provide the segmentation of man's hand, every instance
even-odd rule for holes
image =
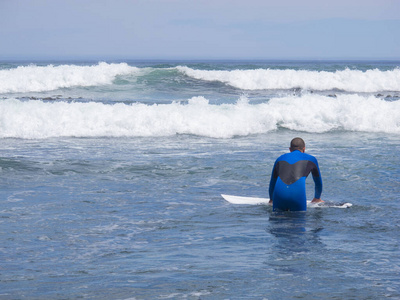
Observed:
[[[323,200],[316,198],[315,198],[310,202],[314,203],[325,202]]]

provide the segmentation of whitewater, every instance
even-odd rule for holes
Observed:
[[[272,89],[291,89],[296,88],[321,91],[326,90],[338,90],[352,92],[368,92],[391,91],[400,91],[400,68],[384,71],[376,69],[363,71],[346,69],[333,72],[322,71],[296,70],[291,69],[285,70],[258,69],[256,70],[239,70],[223,71],[197,70],[186,67],[178,66],[178,70],[190,77],[202,80],[211,81],[219,81],[240,89],[249,90]]]
[[[169,136],[177,134],[190,134],[209,137],[224,138],[264,133],[283,128],[294,130],[319,133],[337,130],[394,133],[400,133],[400,71],[397,66],[391,70],[380,70],[376,69],[323,71],[286,69],[280,70],[262,69],[236,70],[203,70],[180,66],[154,67],[143,67],[131,66],[126,63],[102,63],[92,65],[37,65],[17,66],[0,70],[0,91],[3,99],[0,103],[0,137],[26,138],[30,139],[56,137],[102,137]],[[190,90],[187,96],[175,92],[180,88],[186,92],[194,79],[199,90]],[[216,83],[221,85],[216,91],[227,90],[226,94],[220,95],[206,91]],[[158,94],[171,88],[171,94],[161,99],[157,99]]]
[[[189,77],[201,80],[222,82],[235,88],[246,90],[277,89],[291,89],[296,88],[321,91],[326,90],[339,90],[353,92],[369,92],[400,91],[400,68],[396,67],[391,70],[368,69],[364,70],[352,70],[348,68],[331,72],[325,71],[286,69],[282,70],[276,69],[263,69],[209,70],[195,69],[185,66],[177,66],[164,69],[174,69]],[[128,75],[135,76],[149,72],[149,68],[139,68],[123,63],[116,63],[110,64],[103,62],[94,65],[51,65],[39,66],[34,64],[12,68],[0,69],[0,93],[10,93],[25,92],[46,91],[79,86],[92,86],[112,84],[116,76]]]
[[[120,61],[0,61],[0,295],[0,299],[268,299],[400,299],[400,251],[400,201],[400,62],[391,61]],[[348,209],[311,209],[301,213],[275,213],[270,206],[233,205],[224,200],[220,194],[254,197],[268,197],[268,185],[275,159],[288,151],[290,140],[298,135],[306,141],[306,152],[318,158],[323,184],[322,199],[333,203],[348,202],[354,204]],[[307,199],[313,199],[313,180],[307,178]]]
[[[44,66],[31,65],[23,66],[18,66],[14,68],[0,70],[0,93],[36,92],[56,90],[62,88],[67,88],[77,86],[84,86],[82,87],[101,85],[111,84],[114,79],[117,75],[130,74],[138,72],[137,68],[128,66],[126,63],[118,64],[108,64],[103,62],[96,65],[89,66],[63,65],[54,66],[52,64]]]
[[[172,136],[178,134],[190,134],[207,137],[226,138],[271,132],[279,128],[318,133],[337,130],[393,133],[400,134],[400,101],[388,102],[373,96],[365,97],[354,95],[341,95],[335,98],[315,95],[308,95],[300,97],[271,98],[268,103],[250,105],[247,97],[242,97],[234,104],[211,105],[205,97],[193,97],[186,104],[179,103],[146,105],[141,103],[125,104],[107,104],[95,102],[80,103],[54,102],[46,102],[33,100],[23,101],[15,99],[8,99],[0,102],[0,138],[8,137],[33,139],[55,137],[129,137]]]

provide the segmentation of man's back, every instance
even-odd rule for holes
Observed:
[[[305,182],[308,175],[312,173],[315,184],[315,198],[320,198],[322,190],[322,181],[317,160],[314,156],[304,153],[299,150],[296,150],[279,157],[276,161],[272,172],[269,190],[270,197],[273,201],[273,210],[306,211],[306,195]]]

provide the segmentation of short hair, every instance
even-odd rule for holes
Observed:
[[[303,139],[298,137],[293,139],[292,140],[290,144],[290,148],[292,151],[296,150],[300,150],[304,148],[305,148],[305,143]]]

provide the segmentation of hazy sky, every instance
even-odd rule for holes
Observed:
[[[90,0],[0,0],[0,59],[17,58],[35,59],[39,58],[60,59],[64,58],[179,59],[203,58],[228,59],[400,59],[400,0],[233,0]]]

